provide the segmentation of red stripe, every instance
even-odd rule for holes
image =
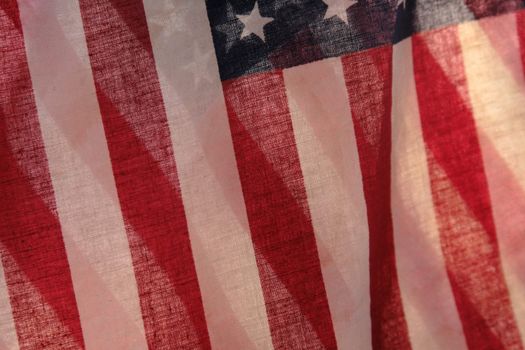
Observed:
[[[68,262],[56,210],[56,206],[34,98],[16,0],[4,0],[0,6],[0,88],[0,249],[13,315],[21,349],[53,348],[76,349],[84,347],[80,321]]]
[[[81,0],[80,5],[94,78],[119,198],[126,225],[139,293],[147,340],[151,349],[193,348],[211,348],[193,259],[172,146],[142,2],[137,0],[105,1]]]
[[[410,349],[410,342],[400,294],[395,257],[390,196],[391,180],[390,176],[391,170],[391,129],[392,47],[386,46],[353,54],[342,58],[344,72],[356,138],[363,181],[369,227],[370,296],[371,300],[372,341],[374,349]]]
[[[470,349],[489,349],[522,348],[520,337],[515,321],[502,271],[488,187],[475,123],[469,102],[460,44],[456,28],[452,27],[424,35],[413,37],[414,70],[424,139],[426,145],[433,200],[440,232],[440,240],[451,285],[467,342]]]
[[[523,10],[516,13],[517,29],[520,49],[520,53],[522,64],[524,75],[525,73],[525,10]]]
[[[311,349],[323,347],[329,349],[336,349],[336,342],[320,267],[320,263],[309,211],[306,200],[306,193],[295,142],[282,73],[281,71],[254,75],[223,83],[235,152],[254,246],[275,349]]]

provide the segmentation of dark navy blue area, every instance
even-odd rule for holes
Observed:
[[[394,44],[410,36],[414,33],[414,21],[413,21],[415,10],[416,0],[406,0],[405,4],[398,6],[396,16],[396,20],[394,33],[392,40]]]
[[[321,0],[261,0],[257,1],[261,16],[273,19],[264,26],[264,40],[253,33],[241,39],[244,26],[237,16],[250,14],[257,0],[205,0],[207,7],[221,78],[225,80],[249,74],[299,65],[314,61],[401,41],[414,33],[433,29],[507,11],[512,11],[522,6],[523,0],[500,0],[508,5],[495,7],[493,12],[485,10],[482,14],[472,5],[473,1],[457,0],[406,0],[404,4],[397,0],[360,0],[347,10],[348,24],[337,16],[324,19],[328,6]]]
[[[265,41],[254,34],[240,39],[244,26],[235,15],[249,15],[253,9],[256,0],[228,0],[206,0],[207,6],[222,81],[244,75],[276,68],[285,68],[373,47],[391,42],[395,18],[395,10],[391,0],[362,0],[347,10],[349,25],[336,16],[323,20],[328,6],[321,0],[258,0],[259,9],[262,17],[270,17],[274,20],[264,26]]]

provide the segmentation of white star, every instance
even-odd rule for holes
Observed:
[[[347,25],[349,24],[347,10],[350,7],[358,3],[358,0],[322,0],[328,7],[324,17],[326,19],[336,16],[343,20]]]
[[[397,3],[397,7],[399,7],[402,3],[403,5],[404,10],[406,7],[406,0],[398,0]]]
[[[273,18],[266,17],[262,17],[259,10],[258,3],[256,2],[253,9],[249,15],[237,15],[240,21],[244,24],[244,28],[241,35],[241,39],[252,34],[252,33],[256,35],[264,41],[265,40],[264,31],[264,26],[268,23],[273,21]]]

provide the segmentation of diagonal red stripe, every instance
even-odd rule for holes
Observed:
[[[343,57],[342,61],[354,126],[362,174],[369,226],[371,319],[372,325],[372,341],[374,349],[410,349],[410,342],[400,292],[395,259],[391,207],[391,175],[391,128],[392,46],[385,46]]]
[[[487,183],[476,127],[471,108],[468,104],[468,95],[457,28],[454,27],[413,37],[414,68],[423,133],[427,150],[433,200],[440,232],[441,244],[450,281],[468,345],[473,349],[522,348],[520,336],[515,322],[507,288],[503,275]],[[442,59],[442,65],[436,61]]]
[[[520,53],[522,64],[524,74],[525,72],[525,10],[523,10],[516,13],[517,29],[520,49]]]
[[[20,349],[33,349],[45,347],[59,347],[63,349],[76,349],[84,347],[80,321],[64,244],[56,210],[54,195],[36,109],[16,1],[6,0],[0,6],[0,95],[0,248]],[[34,295],[33,289],[39,294]]]
[[[282,71],[254,75],[223,83],[224,90],[234,146],[262,286],[274,345],[275,349],[315,349],[319,348],[336,349],[336,342],[321,271],[317,248],[309,211],[306,200],[306,194],[294,138]]]
[[[155,349],[190,348],[211,348],[191,248],[167,121],[151,47],[142,1],[80,1],[81,10],[92,68],[120,202],[126,224],[148,344]],[[166,275],[167,280],[159,279]]]

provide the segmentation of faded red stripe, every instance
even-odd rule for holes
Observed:
[[[275,349],[315,349],[319,348],[336,349],[336,342],[321,271],[316,243],[306,198],[306,194],[292,127],[282,71],[258,74],[225,82],[223,84],[233,141],[260,276],[274,345]]]
[[[391,151],[392,59],[392,46],[385,46],[343,57],[342,62],[355,131],[362,175],[369,227],[370,296],[371,300],[372,343],[374,349],[410,349],[410,342],[400,294],[396,265],[394,246],[391,207],[391,162],[390,157]]]
[[[525,10],[523,10],[516,13],[517,29],[518,37],[520,48],[520,53],[522,63],[523,71],[524,73],[525,71]]]
[[[138,0],[80,0],[80,6],[95,83],[121,207],[125,221],[138,288],[147,341],[152,349],[196,348],[211,348],[193,259],[172,146],[142,2]]]
[[[414,69],[423,134],[427,151],[433,201],[439,227],[441,244],[448,274],[468,346],[472,349],[487,349],[522,348],[521,340],[514,317],[506,285],[502,271],[489,193],[476,127],[469,102],[460,44],[456,28],[452,27],[427,34],[418,35],[413,38]]]
[[[53,348],[76,349],[84,347],[80,321],[68,262],[59,222],[57,216],[55,200],[36,108],[25,50],[17,3],[13,0],[3,0],[0,7],[0,94],[0,251],[10,298],[14,320],[21,349]]]

